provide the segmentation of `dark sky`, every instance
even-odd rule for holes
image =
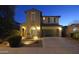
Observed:
[[[23,12],[25,11],[29,10],[27,9],[35,8],[43,12],[41,13],[46,16],[61,16],[59,24],[60,22],[61,25],[65,25],[64,26],[69,24],[75,21],[79,21],[79,6],[77,5],[18,5],[16,6],[15,15],[15,20],[21,23],[24,23],[26,20],[26,14]]]

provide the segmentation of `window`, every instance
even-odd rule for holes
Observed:
[[[59,23],[59,22],[58,18],[55,18],[55,23]]]
[[[54,23],[54,17],[49,17],[48,19],[48,23]]]
[[[35,11],[34,13],[33,11],[31,16],[33,21],[35,20]]]
[[[56,23],[56,18],[54,18],[54,23]]]
[[[50,23],[50,18],[48,16],[48,23]]]

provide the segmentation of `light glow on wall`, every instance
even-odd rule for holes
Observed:
[[[22,26],[22,29],[26,29],[26,27],[24,26]]]
[[[40,30],[40,27],[38,25],[37,30]]]
[[[30,28],[33,30],[37,30],[36,29],[34,26]]]
[[[33,39],[34,40],[38,40],[38,36],[34,36]]]
[[[60,32],[62,29],[62,27],[59,27]]]
[[[28,45],[34,43],[31,41],[26,41],[23,43]]]

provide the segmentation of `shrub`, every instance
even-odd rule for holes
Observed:
[[[75,31],[77,32],[73,32],[71,37],[74,39],[79,40],[79,31]]]
[[[21,36],[14,36],[10,38],[9,37],[8,41],[10,45],[10,47],[20,47],[21,45]]]

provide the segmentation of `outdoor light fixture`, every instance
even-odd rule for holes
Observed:
[[[59,30],[62,30],[61,26],[60,28],[59,26]]]
[[[45,17],[43,17],[43,20],[45,20]]]
[[[33,39],[34,40],[38,40],[38,36],[34,36]]]

